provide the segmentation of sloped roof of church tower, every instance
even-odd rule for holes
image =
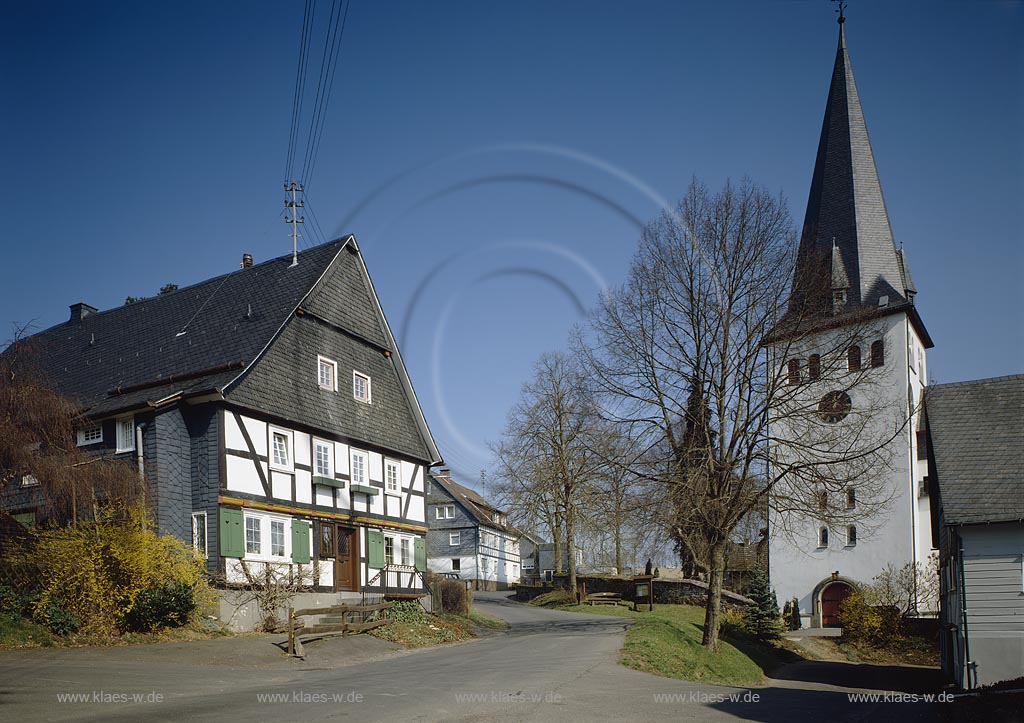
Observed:
[[[835,317],[831,294],[839,281],[849,284],[841,316],[880,312],[889,313],[906,309],[924,331],[913,305],[914,290],[905,258],[895,244],[847,48],[841,19],[838,46],[821,131],[799,248],[791,299],[791,312]]]

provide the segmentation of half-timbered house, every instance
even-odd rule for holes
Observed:
[[[77,441],[93,453],[128,458],[143,471],[148,499],[161,529],[193,543],[207,559],[209,572],[226,587],[257,577],[268,566],[309,576],[309,587],[322,592],[415,595],[423,593],[426,564],[426,472],[441,460],[354,237],[348,236],[308,250],[254,265],[247,255],[239,269],[183,289],[102,312],[82,303],[72,305],[70,320],[30,337],[40,371],[60,392],[78,401],[85,415]],[[15,514],[33,514],[31,498],[21,494]]]

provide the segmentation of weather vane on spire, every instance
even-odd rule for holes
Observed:
[[[836,11],[839,15],[838,22],[841,26],[845,21],[844,11],[848,4],[843,0],[832,0],[830,1],[838,3],[838,8]]]

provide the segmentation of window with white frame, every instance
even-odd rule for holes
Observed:
[[[261,517],[245,516],[245,523],[246,549],[246,555],[260,555],[262,552],[262,521]]]
[[[371,404],[371,378],[368,376],[357,371],[353,371],[353,395],[356,400]]]
[[[410,540],[407,538],[402,538],[400,541],[401,563],[402,565],[407,566],[412,565],[411,548]]]
[[[192,539],[194,548],[205,560],[208,556],[207,549],[207,516],[205,512],[194,512],[192,515]]]
[[[285,554],[286,541],[285,530],[285,524],[283,520],[276,520],[272,519],[270,522],[270,552],[272,557],[283,557]]]
[[[134,451],[136,446],[135,441],[135,431],[134,418],[130,416],[117,419],[116,424],[116,450],[118,453],[123,452]]]
[[[397,462],[385,460],[385,479],[386,491],[391,492],[398,492],[400,488],[399,466]]]
[[[355,485],[365,485],[367,481],[366,471],[367,467],[367,454],[364,452],[352,450],[350,455],[351,461],[350,467],[351,475],[351,483]]]
[[[450,545],[453,546],[459,545],[461,542],[461,532],[457,531],[455,532],[450,532]]]
[[[333,392],[337,391],[337,362],[318,355],[318,386],[322,389]]]
[[[327,478],[333,478],[334,474],[334,443],[318,440],[314,440],[314,475]]]
[[[290,472],[293,470],[292,440],[292,433],[286,430],[270,427],[270,465],[272,469]]]
[[[385,565],[393,565],[395,562],[395,538],[390,536],[385,536],[384,540],[385,560]]]
[[[77,446],[85,446],[102,442],[103,437],[102,432],[102,423],[96,423],[77,430]]]
[[[435,508],[435,518],[439,520],[444,519],[454,519],[454,505],[440,505]]]
[[[26,474],[21,477],[21,487],[25,488],[28,487],[36,487],[40,484],[38,479],[34,475],[30,474]]]

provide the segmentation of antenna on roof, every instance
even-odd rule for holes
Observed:
[[[290,200],[286,195],[285,204],[285,208],[290,210],[291,215],[290,218],[286,215],[284,221],[292,226],[293,258],[291,267],[297,266],[298,262],[297,257],[297,240],[299,236],[297,229],[299,224],[304,223],[304,216],[299,217],[297,209],[304,208],[304,200],[297,200],[297,194],[302,193],[304,189],[302,184],[293,180],[289,183],[285,183],[284,187],[286,192],[291,194]]]

